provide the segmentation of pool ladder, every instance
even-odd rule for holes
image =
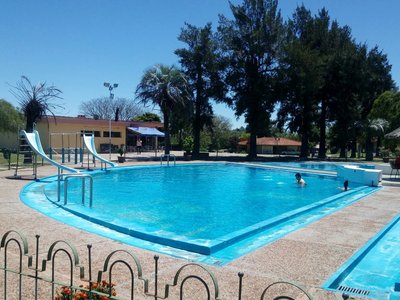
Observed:
[[[68,201],[68,183],[69,179],[74,178],[81,178],[82,186],[82,205],[85,205],[85,196],[86,182],[86,178],[90,179],[89,180],[90,195],[89,200],[89,207],[92,207],[93,199],[93,179],[91,175],[87,174],[83,174],[79,173],[80,174],[58,174],[58,187],[57,189],[58,193],[57,198],[57,202],[61,202],[61,181],[64,181],[64,205],[67,205]]]
[[[172,158],[173,156],[174,162],[174,167],[176,164],[176,156],[173,154],[164,154],[160,156],[160,165],[164,164],[163,163],[163,158],[166,158],[167,166],[169,166],[171,156]]]

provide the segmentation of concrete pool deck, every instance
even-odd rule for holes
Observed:
[[[399,186],[384,186],[380,191],[288,235],[235,260],[222,267],[207,266],[215,275],[218,280],[221,299],[237,299],[238,291],[238,272],[244,272],[242,299],[259,299],[264,288],[276,281],[284,280],[300,284],[316,299],[341,299],[340,294],[322,290],[321,286],[351,255],[371,238],[400,211]],[[119,249],[129,250],[137,255],[142,264],[144,276],[150,279],[153,275],[154,255],[159,255],[160,280],[159,291],[163,295],[163,283],[171,282],[177,270],[189,261],[130,246],[74,228],[49,218],[23,204],[19,198],[19,193],[23,186],[30,182],[26,180],[12,180],[5,177],[14,175],[12,170],[0,172],[0,237],[9,230],[16,230],[26,234],[32,252],[36,233],[41,236],[40,254],[44,256],[51,243],[60,239],[67,240],[76,246],[83,261],[86,255],[86,244],[92,244],[93,260],[93,270],[97,271],[107,255],[114,250]],[[51,166],[38,167],[39,178],[55,174],[57,170]],[[30,175],[31,169],[24,169],[21,174]],[[0,279],[0,295],[4,284]],[[122,165],[140,164],[137,162],[129,162]],[[5,254],[0,250],[1,257]],[[118,281],[118,285],[124,284]]]

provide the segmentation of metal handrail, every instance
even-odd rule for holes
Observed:
[[[167,166],[169,166],[170,158],[171,157],[175,158],[174,159],[174,167],[176,164],[176,156],[173,154],[162,154],[160,157],[160,165],[164,164],[163,163],[163,158],[166,157],[167,159]]]
[[[60,181],[64,180],[64,205],[67,205],[68,199],[67,200],[68,193],[67,195],[68,187],[68,181],[71,177],[72,178],[80,177],[82,181],[82,205],[86,204],[85,203],[85,196],[86,182],[86,178],[89,178],[90,188],[90,192],[89,207],[92,207],[93,199],[93,179],[91,175],[89,174],[83,174],[79,173],[81,174],[59,174],[58,177],[58,200],[56,201],[60,202],[60,192],[61,194],[60,187]]]

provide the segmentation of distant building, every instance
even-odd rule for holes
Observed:
[[[298,155],[300,152],[301,142],[285,138],[266,137],[257,138],[256,145],[257,143],[257,154],[272,154],[293,155]],[[238,145],[240,149],[249,152],[250,144],[249,139],[245,139],[240,141]]]
[[[42,146],[47,153],[51,144],[52,149],[71,148],[78,148],[83,147],[81,137],[83,133],[90,134],[94,133],[95,139],[95,144],[97,152],[109,152],[110,139],[112,151],[116,151],[120,146],[132,147],[136,146],[136,139],[140,136],[143,143],[143,148],[155,149],[158,141],[152,134],[152,131],[161,133],[157,130],[163,128],[163,123],[159,122],[144,122],[118,121],[88,118],[84,116],[73,117],[63,116],[56,116],[55,118],[51,117],[47,119],[43,119],[38,122],[36,128],[40,135]],[[1,140],[0,147],[16,149],[18,145],[18,139],[17,132],[13,133],[6,133],[10,136],[8,140],[13,142],[6,145]],[[139,134],[138,129],[146,129],[145,133]],[[111,131],[111,140],[110,138],[110,130]]]

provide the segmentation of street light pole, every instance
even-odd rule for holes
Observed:
[[[110,93],[110,103],[113,100],[114,96],[113,92],[112,94],[113,89],[118,87],[118,84],[116,83],[112,84],[108,82],[104,82],[104,87],[108,88],[108,89]],[[109,159],[111,159],[111,151],[112,153],[111,144],[111,124],[112,114],[109,119]]]

